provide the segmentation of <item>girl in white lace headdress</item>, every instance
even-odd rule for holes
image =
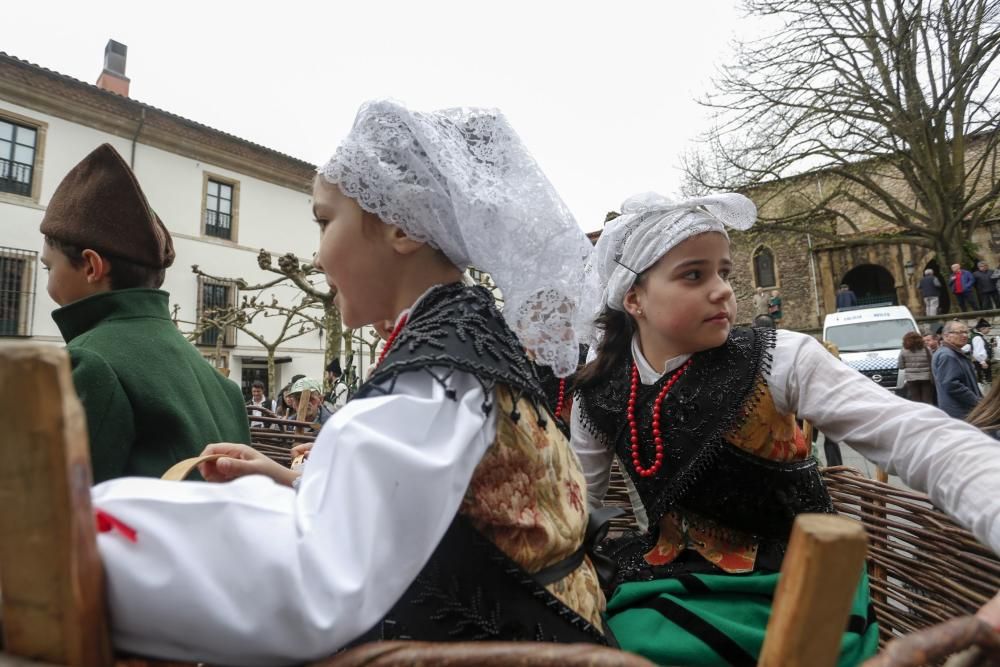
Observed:
[[[993,439],[931,407],[899,399],[828,354],[813,337],[786,330],[735,328],[736,299],[728,278],[733,268],[727,229],[747,230],[757,217],[754,205],[744,195],[724,194],[675,203],[655,194],[642,194],[625,201],[622,215],[607,225],[598,242],[587,275],[581,311],[597,356],[578,376],[571,429],[573,445],[585,469],[590,503],[599,507],[607,490],[612,460],[619,460],[641,531],[607,544],[607,553],[619,563],[614,587],[609,589],[608,624],[622,647],[666,665],[756,664],[792,520],[800,512],[832,512],[831,501],[794,416],[808,420],[829,437],[849,445],[916,488],[928,490],[935,504],[949,511],[995,550],[1000,551],[1000,460]],[[855,665],[877,648],[877,630],[870,613],[867,581],[862,577],[855,596],[851,622],[841,644],[840,665]]]
[[[462,109],[420,114],[390,101],[363,105],[352,130],[314,181],[314,213],[321,237],[315,264],[323,270],[348,328],[388,320],[394,325],[374,374],[323,427],[301,476],[241,445],[213,444],[205,452],[224,456],[199,468],[208,481],[237,480],[227,484],[166,483],[155,480],[122,480],[95,487],[94,504],[137,530],[137,544],[106,533],[98,541],[108,577],[114,640],[120,649],[152,656],[217,664],[264,665],[317,660],[355,640],[399,635],[428,640],[513,639],[603,643],[603,594],[583,547],[587,516],[584,475],[564,436],[557,430],[524,347],[562,376],[575,370],[578,354],[573,295],[592,247],[503,116],[495,111]],[[462,270],[471,265],[490,273],[505,297],[502,316],[486,289],[462,284]]]

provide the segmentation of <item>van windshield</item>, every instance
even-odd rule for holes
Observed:
[[[859,352],[892,349],[900,349],[902,345],[902,339],[905,334],[915,330],[913,322],[907,319],[895,319],[866,322],[860,322],[828,327],[824,337],[838,346],[840,353],[849,352]]]

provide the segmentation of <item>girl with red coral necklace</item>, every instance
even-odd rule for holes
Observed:
[[[640,530],[604,544],[603,548],[619,567],[608,589],[608,624],[622,647],[665,665],[756,665],[792,521],[799,512],[832,512],[831,501],[794,416],[798,415],[929,495],[995,550],[1000,550],[1000,503],[989,489],[1000,482],[1000,462],[990,438],[930,407],[901,400],[832,357],[811,337],[787,330],[735,328],[736,299],[729,281],[733,266],[727,229],[747,230],[757,218],[754,204],[741,194],[718,195],[676,203],[649,192],[625,201],[623,214],[606,225],[593,254],[579,308],[595,328],[585,340],[597,354],[577,376],[570,438],[584,468],[592,508],[600,505],[607,490],[611,463],[618,458]],[[867,578],[862,575],[841,649],[839,665],[855,665],[877,650],[877,628],[870,610]]]

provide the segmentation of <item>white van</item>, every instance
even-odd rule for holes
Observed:
[[[884,306],[847,309],[827,315],[824,321],[823,340],[833,342],[839,349],[841,360],[887,389],[896,391],[898,372],[897,365],[903,337],[906,333],[919,330],[909,309],[902,306]]]

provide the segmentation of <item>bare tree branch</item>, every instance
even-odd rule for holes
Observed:
[[[703,137],[704,147],[684,157],[687,194],[722,190],[750,190],[765,218],[800,222],[839,210],[844,231],[863,236],[870,229],[890,225],[944,254],[946,261],[959,260],[973,230],[996,211],[1000,177],[997,168],[997,128],[1000,112],[1000,0],[744,0],[744,9],[751,15],[781,19],[784,23],[775,33],[740,43],[733,63],[723,67],[712,92],[700,102],[714,113],[714,128]],[[811,178],[823,180],[825,193],[813,197]]]

